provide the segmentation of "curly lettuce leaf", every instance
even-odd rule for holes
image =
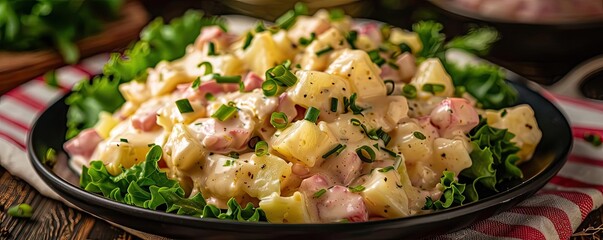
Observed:
[[[510,140],[515,136],[506,129],[499,129],[489,126],[486,119],[482,118],[479,123],[469,134],[473,150],[470,154],[472,161],[472,166],[459,174],[469,181],[469,185],[465,194],[471,202],[479,200],[478,190],[476,188],[478,184],[497,193],[497,185],[503,182],[516,179],[521,179],[523,176],[521,170],[514,164],[520,159],[516,154],[520,149]]]
[[[504,73],[500,67],[487,63],[483,63],[461,67],[447,59],[445,53],[449,49],[460,49],[481,56],[487,54],[492,46],[499,38],[498,33],[493,28],[472,28],[467,35],[455,37],[447,43],[445,43],[445,35],[441,32],[443,28],[442,24],[431,21],[421,21],[413,25],[413,31],[417,33],[423,45],[423,49],[418,54],[419,61],[429,58],[439,58],[444,65],[447,71],[451,77],[455,86],[462,89],[472,95],[483,108],[490,109],[499,109],[513,105],[517,100],[517,91],[505,82],[505,78]]]
[[[454,172],[448,171],[444,171],[440,181],[441,186],[443,187],[442,194],[440,199],[434,201],[431,197],[427,197],[423,209],[440,210],[449,208],[453,206],[457,206],[462,205],[466,197],[462,194],[465,192],[466,185],[458,182],[455,178]]]
[[[126,204],[154,210],[160,209],[182,215],[210,218],[228,219],[239,221],[266,221],[265,213],[259,208],[255,208],[250,202],[244,209],[232,197],[227,204],[229,209],[220,209],[213,205],[207,204],[202,195],[198,193],[191,197],[185,197],[185,192],[178,182],[167,177],[166,173],[159,170],[158,163],[163,153],[160,146],[154,145],[146,155],[145,161],[128,169],[123,169],[119,175],[115,176],[110,175],[102,161],[92,161],[89,168],[84,165],[80,179],[80,187],[89,192],[101,194],[105,197]]]
[[[92,127],[98,120],[98,115],[101,111],[110,112],[116,111],[125,101],[118,89],[119,84],[137,79],[141,81],[145,79],[147,69],[153,67],[162,60],[170,61],[184,56],[186,47],[194,42],[203,27],[215,25],[225,28],[223,20],[216,18],[203,18],[203,12],[189,10],[182,17],[173,19],[169,24],[164,24],[161,18],[155,20],[145,27],[140,34],[141,40],[134,44],[122,54],[113,52],[110,59],[104,67],[102,76],[95,77],[90,84],[84,81],[74,87],[73,92],[66,102],[69,107],[67,121],[68,131],[65,138],[69,139],[77,135],[81,130]]]

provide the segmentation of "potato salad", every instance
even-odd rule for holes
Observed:
[[[187,47],[183,56],[174,60],[160,62],[132,81],[120,82],[118,88],[125,101],[115,112],[101,112],[94,127],[85,129],[63,146],[72,158],[72,165],[82,169],[82,188],[116,200],[142,207],[204,217],[213,216],[224,219],[225,210],[237,206],[240,215],[246,211],[272,223],[308,223],[357,222],[405,217],[469,203],[484,189],[491,192],[501,191],[495,184],[508,176],[522,177],[516,165],[531,158],[542,136],[532,110],[528,105],[508,106],[488,109],[485,95],[503,92],[501,88],[488,92],[488,80],[476,85],[486,90],[481,95],[470,82],[481,77],[467,75],[465,82],[452,79],[450,69],[470,71],[428,52],[443,51],[426,42],[422,33],[371,22],[358,22],[336,10],[321,10],[311,16],[299,5],[272,25],[260,22],[243,33],[231,33],[222,25],[204,26],[195,40]],[[164,176],[179,198],[200,203],[197,213],[181,204],[171,203],[161,179],[144,171],[157,167],[155,174]],[[489,165],[475,162],[489,152],[490,165],[507,167],[485,176],[477,174]],[[92,171],[103,172],[113,185],[107,190]],[[145,196],[162,196],[163,201],[155,203],[156,199],[138,200]],[[122,179],[128,179],[128,186],[120,188]],[[502,153],[490,146],[502,144]],[[129,173],[140,170],[139,175]]]

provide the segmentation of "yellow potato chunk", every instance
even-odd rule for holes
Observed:
[[[267,220],[272,223],[307,223],[311,222],[311,218],[306,205],[304,197],[300,192],[295,192],[292,196],[288,197],[281,197],[276,192],[267,197],[262,199],[259,204],[266,214]]]
[[[439,59],[435,58],[431,58],[426,60],[420,64],[416,74],[412,79],[410,83],[416,87],[418,91],[418,97],[422,99],[427,99],[433,96],[448,97],[453,97],[455,89],[450,76],[447,73]],[[433,94],[429,92],[423,91],[423,87],[427,84],[440,85],[444,87],[443,91],[437,92]]]
[[[280,135],[274,137],[272,146],[274,150],[283,155],[288,161],[303,164],[309,167],[313,167],[321,157],[325,153],[335,144],[334,140],[330,138],[328,134],[320,130],[320,128],[314,123],[305,120],[301,120],[294,123],[281,132]]]

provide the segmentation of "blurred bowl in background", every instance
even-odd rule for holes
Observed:
[[[307,5],[310,13],[313,13],[320,9],[340,8],[344,10],[346,14],[355,17],[364,16],[372,7],[374,3],[372,1],[362,0],[331,0],[327,1],[323,0],[304,0],[306,1],[293,0],[223,0],[222,3],[225,7],[229,8],[230,12],[267,20],[272,21],[274,20],[290,9],[298,2],[302,2]]]
[[[599,14],[587,18],[579,17],[572,20],[565,18],[544,19],[541,21],[521,22],[521,18],[510,18],[504,19],[499,16],[485,16],[479,12],[471,11],[459,6],[458,1],[436,0],[428,1],[436,11],[436,20],[444,23],[446,35],[453,36],[465,32],[473,25],[484,25],[491,26],[497,29],[501,35],[501,39],[494,45],[487,59],[538,83],[549,85],[557,81],[580,63],[603,52],[603,19]]]

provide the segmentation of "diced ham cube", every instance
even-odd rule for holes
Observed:
[[[245,88],[243,89],[247,92],[251,91],[255,89],[260,88],[263,82],[263,79],[259,76],[253,72],[249,72],[245,77],[243,81]]]
[[[466,134],[479,123],[479,115],[469,101],[463,98],[447,98],[438,104],[432,111],[430,115],[431,122],[435,127],[439,129],[439,133],[442,137],[451,138],[456,134]]]
[[[359,33],[358,34],[367,36],[372,42],[377,43],[381,43],[382,41],[382,37],[381,32],[377,23],[371,22],[367,23],[357,24],[352,27],[352,29],[357,31]]]
[[[328,176],[333,183],[344,185],[348,185],[362,173],[362,162],[358,156],[353,149],[346,149],[338,156],[332,157],[326,161],[321,165],[321,169],[325,171],[324,174]]]
[[[415,74],[417,70],[416,60],[414,56],[410,53],[406,52],[397,57],[395,64],[399,67],[398,72],[401,81],[408,83],[412,78]]]
[[[76,136],[75,138],[71,139],[64,144],[64,148],[69,155],[74,156],[80,156],[89,159],[92,155],[98,144],[103,140],[101,136],[93,129],[85,129]]]
[[[334,222],[346,219],[351,222],[364,222],[368,221],[368,212],[362,197],[358,194],[350,192],[347,187],[341,186],[334,186],[328,190],[324,195],[320,197],[317,205],[321,222]]]
[[[151,112],[147,112],[133,115],[131,121],[132,125],[135,129],[140,130],[144,132],[152,131],[156,126],[158,126],[156,122],[157,118],[157,114],[156,111],[149,111]]]
[[[196,40],[194,44],[195,49],[203,50],[204,46],[209,42],[213,42],[217,45],[223,47],[228,46],[233,39],[232,35],[225,32],[218,26],[209,26],[203,28],[199,36]]]
[[[237,152],[247,148],[247,143],[251,137],[254,127],[253,122],[243,122],[241,119],[245,118],[250,120],[250,117],[243,117],[240,115],[245,114],[243,110],[238,112],[239,117],[230,119],[223,122],[213,118],[209,118],[201,119],[191,125],[192,130],[196,132],[196,136],[206,148],[210,151],[218,153],[228,153],[233,151]]]
[[[277,109],[277,111],[282,112],[285,114],[290,122],[298,115],[298,112],[296,108],[296,105],[291,99],[286,92],[282,93],[279,97],[279,103]]]

